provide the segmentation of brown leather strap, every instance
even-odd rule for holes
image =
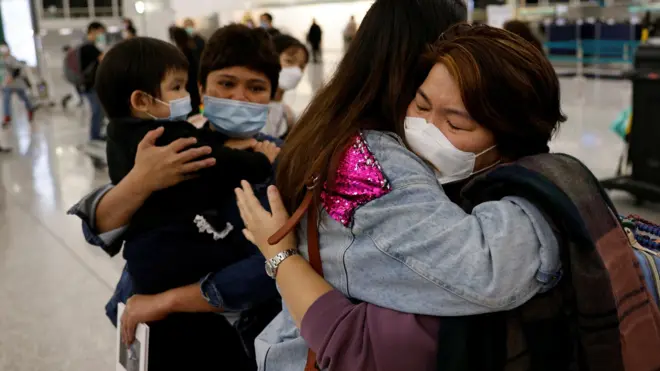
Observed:
[[[308,253],[310,264],[317,273],[323,277],[323,272],[319,246],[318,215],[318,206],[314,200],[314,194],[313,190],[316,185],[314,180],[308,187],[308,190],[301,204],[285,224],[274,234],[268,240],[269,245],[274,245],[278,243],[297,226],[305,212],[307,212]],[[316,359],[316,354],[310,349],[308,349],[307,361],[304,371],[318,371]]]
[[[308,190],[301,204],[297,209],[287,221],[276,233],[269,237],[268,242],[270,245],[274,245],[278,243],[289,233],[297,226],[300,220],[305,213],[308,209],[311,203],[313,196],[313,190]]]
[[[324,276],[323,272],[319,246],[318,214],[318,209],[316,202],[312,202],[308,210],[307,217],[308,249],[309,261],[313,268],[320,276]]]
[[[318,208],[315,202],[311,202],[311,207],[308,208],[307,217],[308,249],[309,260],[310,264],[319,275],[323,277],[323,272],[319,246],[318,214]],[[318,371],[315,352],[308,348],[307,362],[305,367],[305,371]],[[310,194],[312,191],[308,191]]]

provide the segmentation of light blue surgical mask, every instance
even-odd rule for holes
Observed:
[[[192,110],[191,101],[190,95],[184,97],[167,102],[154,98],[159,103],[169,106],[170,110],[170,116],[165,120],[174,121],[184,121]],[[155,119],[161,119],[154,116],[148,113],[146,113]]]
[[[204,96],[203,102],[204,106],[204,116],[209,119],[214,128],[220,132],[232,138],[249,138],[255,135],[261,131],[265,125],[268,115],[268,105],[241,101],[217,98],[209,96]]]

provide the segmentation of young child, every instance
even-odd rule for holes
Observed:
[[[197,282],[207,274],[217,271],[250,255],[251,247],[229,220],[222,219],[224,209],[235,206],[233,190],[243,178],[255,184],[267,183],[272,175],[272,165],[279,151],[273,143],[261,142],[252,150],[237,150],[224,146],[230,137],[218,131],[199,130],[184,120],[191,110],[189,94],[186,90],[188,63],[184,55],[173,45],[152,38],[134,38],[118,44],[107,53],[99,68],[95,89],[109,118],[107,155],[110,179],[116,185],[133,167],[138,144],[147,132],[162,126],[165,130],[156,145],[164,145],[181,138],[196,137],[198,146],[210,146],[217,165],[199,172],[198,177],[152,194],[134,216],[125,236],[124,254],[136,294],[154,294]],[[209,354],[219,355],[235,371],[249,368],[247,359],[234,330],[223,317],[213,313],[176,313],[151,325],[150,354],[150,370],[189,369],[194,359],[207,359]],[[251,118],[256,121],[267,119],[264,115]]]

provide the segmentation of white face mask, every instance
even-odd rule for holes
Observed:
[[[411,150],[423,159],[430,163],[436,170],[438,181],[442,184],[450,183],[469,178],[475,172],[474,168],[477,157],[481,156],[497,146],[493,146],[478,154],[462,151],[456,148],[440,130],[432,124],[427,122],[422,118],[410,117],[406,117],[405,122],[405,136]],[[496,166],[497,162],[489,167]]]
[[[303,76],[303,72],[301,68],[293,66],[295,67],[286,67],[281,70],[279,77],[279,86],[282,90],[286,91],[295,89],[300,82]]]

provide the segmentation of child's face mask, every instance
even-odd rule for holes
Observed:
[[[165,105],[169,106],[170,112],[169,117],[165,118],[160,118],[153,115],[147,112],[149,116],[156,120],[161,120],[165,119],[171,121],[181,121],[185,120],[192,110],[190,95],[184,97],[166,102],[163,101],[157,98],[152,98],[159,103]]]

